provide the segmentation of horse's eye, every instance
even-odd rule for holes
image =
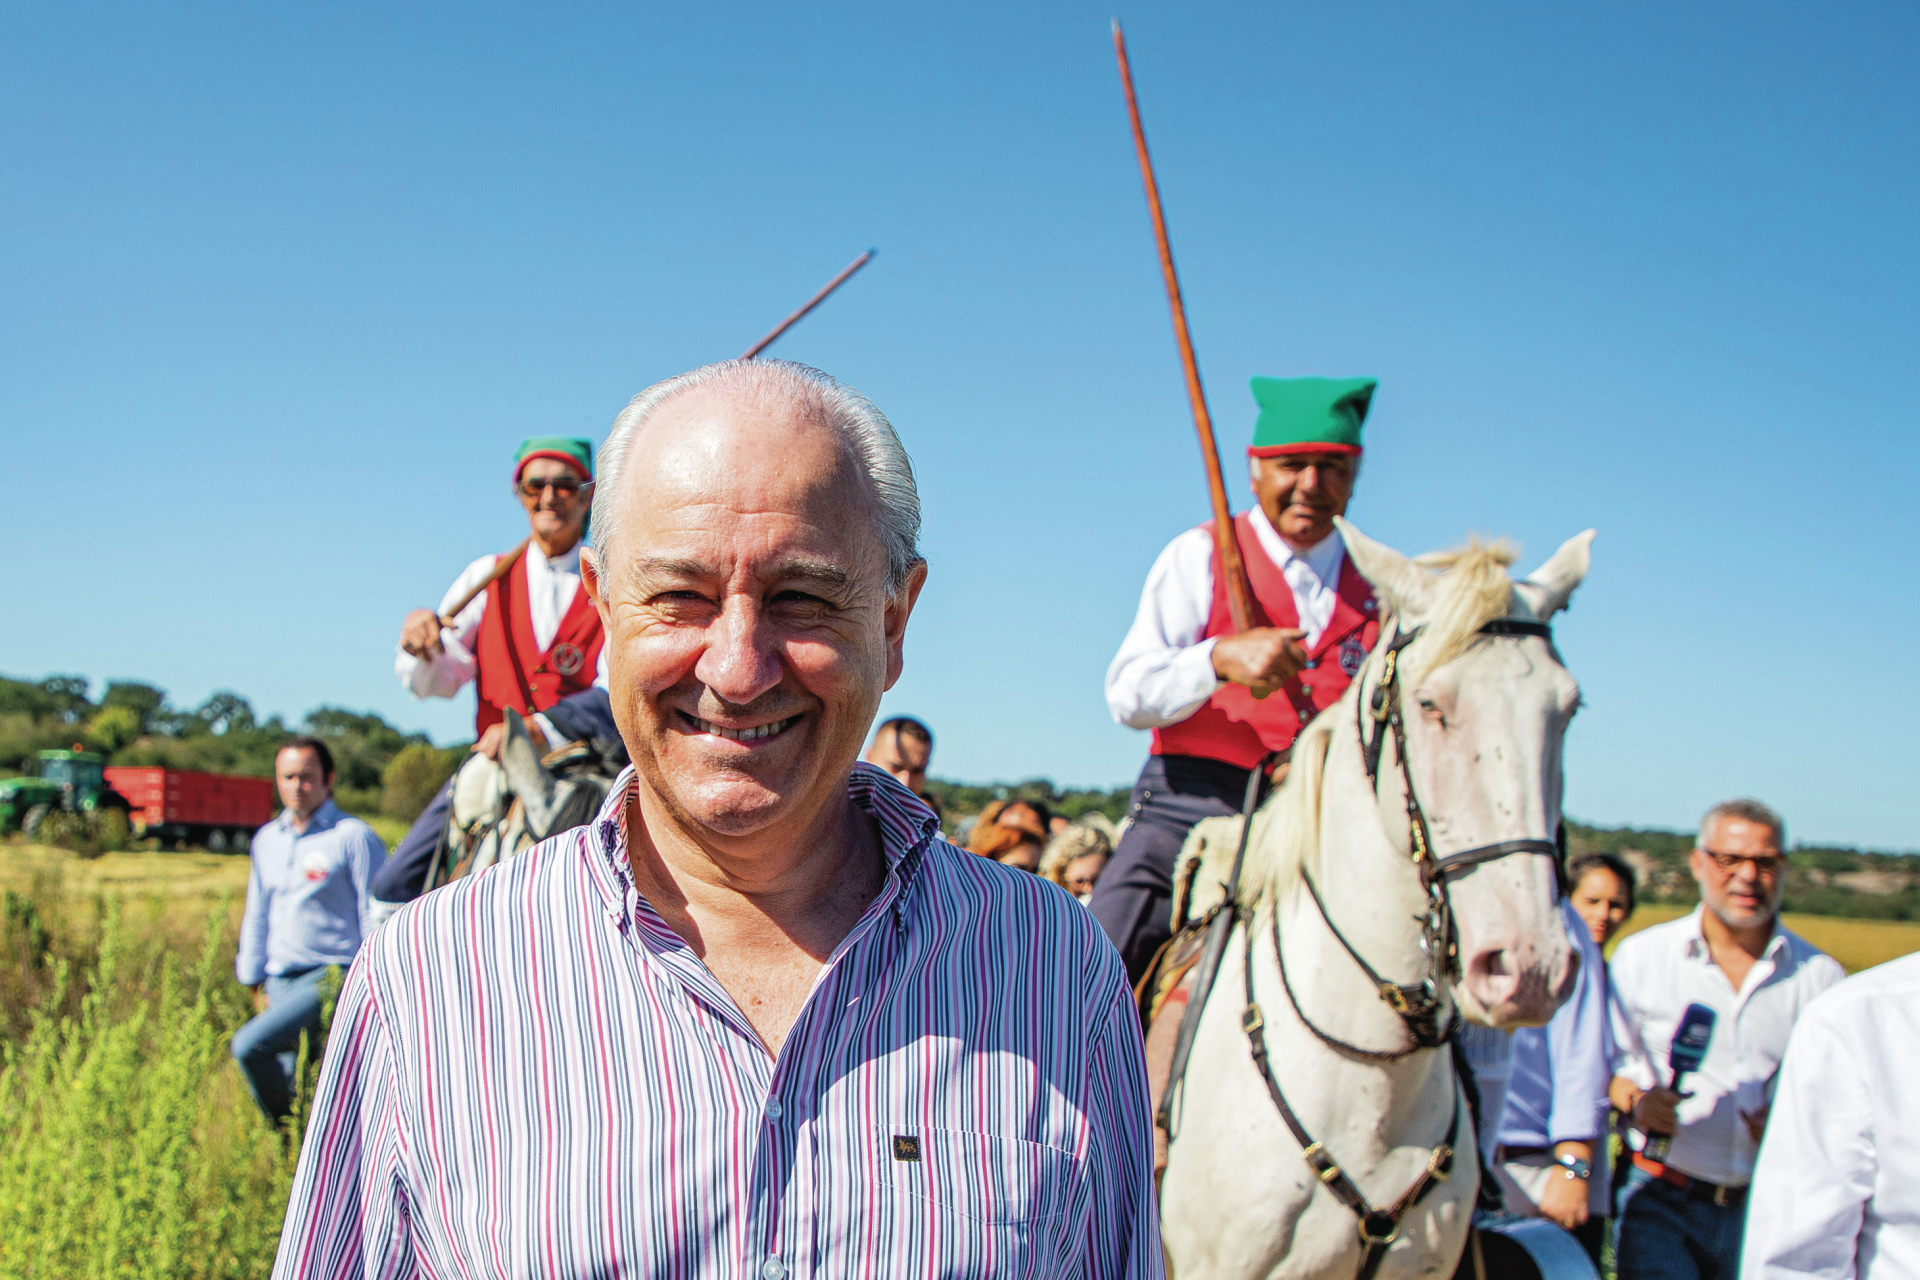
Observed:
[[[1432,699],[1422,698],[1417,701],[1422,713],[1438,717],[1441,713],[1439,707]]]

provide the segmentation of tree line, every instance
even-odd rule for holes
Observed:
[[[40,749],[78,747],[103,754],[110,765],[155,766],[222,774],[270,777],[277,748],[291,735],[303,732],[327,742],[337,768],[336,797],[344,808],[360,814],[382,813],[410,821],[465,755],[466,747],[436,748],[425,734],[404,732],[373,713],[322,705],[291,726],[279,715],[261,718],[246,698],[232,691],[218,691],[193,708],[174,707],[164,689],[139,681],[109,681],[97,701],[90,697],[91,682],[82,676],[60,675],[36,681],[0,677],[0,771],[26,772]]]

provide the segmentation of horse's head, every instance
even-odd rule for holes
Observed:
[[[1410,776],[1451,901],[1458,946],[1457,1002],[1469,1020],[1501,1028],[1544,1023],[1571,990],[1579,964],[1560,917],[1555,860],[1537,851],[1555,838],[1561,821],[1563,738],[1581,697],[1549,638],[1518,627],[1484,629],[1491,623],[1544,623],[1563,607],[1588,570],[1593,530],[1570,539],[1532,576],[1516,583],[1506,575],[1514,554],[1506,546],[1473,544],[1459,552],[1411,560],[1340,522],[1347,549],[1392,615],[1358,691],[1364,707],[1386,674],[1385,650],[1419,629],[1396,655],[1394,688],[1406,737],[1405,764],[1399,760],[1387,725],[1367,716],[1368,730],[1384,735],[1377,795],[1390,830],[1410,829],[1401,776]],[[1475,861],[1509,840],[1534,842],[1531,849]]]

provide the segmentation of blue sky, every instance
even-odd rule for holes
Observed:
[[[1206,514],[1204,491],[1106,33],[1111,7],[1086,5],[606,7],[233,6],[212,4],[12,6],[0,55],[0,414],[8,483],[0,672],[148,678],[188,705],[223,687],[294,718],[321,702],[370,709],[451,742],[470,732],[471,703],[415,704],[390,674],[395,630],[475,556],[523,536],[506,481],[511,448],[527,433],[602,434],[624,401],[654,380],[740,350],[868,245],[877,261],[776,348],[864,389],[894,420],[920,471],[932,578],[910,633],[907,673],[883,709],[924,715],[938,731],[937,775],[1114,785],[1132,778],[1147,744],[1107,718],[1100,683],[1156,551]],[[1920,11],[1909,5],[1184,5],[1121,8],[1229,475],[1251,428],[1250,374],[1379,375],[1355,522],[1408,552],[1450,545],[1469,531],[1514,537],[1529,568],[1577,530],[1598,526],[1594,573],[1558,634],[1588,700],[1569,741],[1569,811],[1591,821],[1684,825],[1722,796],[1754,792],[1783,808],[1797,838],[1920,847],[1912,784],[1916,416],[1909,385],[1920,328]]]

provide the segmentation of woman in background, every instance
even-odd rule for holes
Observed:
[[[1064,888],[1084,904],[1111,855],[1111,844],[1105,834],[1090,826],[1074,824],[1066,827],[1049,842],[1040,862],[1039,874]]]
[[[970,832],[967,846],[970,852],[1031,872],[1037,872],[1048,837],[1046,826],[1032,804],[1024,801],[997,802],[984,809]]]

